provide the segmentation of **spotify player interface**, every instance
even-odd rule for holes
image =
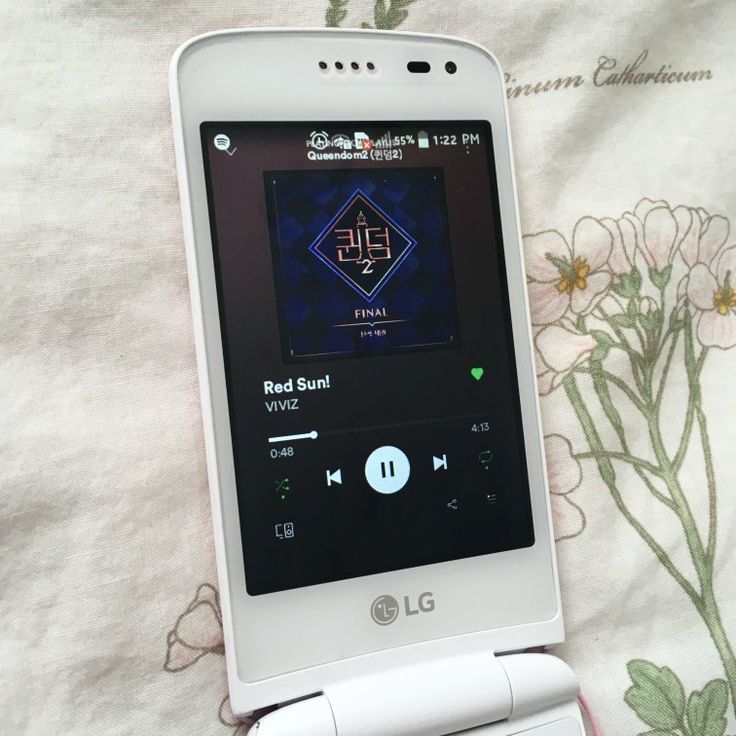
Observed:
[[[201,127],[248,594],[256,595],[524,547],[534,542],[492,151],[492,132],[487,122],[428,122],[415,123],[203,123]]]

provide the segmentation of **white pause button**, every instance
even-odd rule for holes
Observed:
[[[382,446],[373,451],[368,457],[365,464],[365,477],[371,488],[382,494],[392,494],[402,489],[408,481],[410,474],[410,463],[405,453],[394,446]]]

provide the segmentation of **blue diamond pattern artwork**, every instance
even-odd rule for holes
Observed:
[[[264,172],[283,353],[287,362],[459,346],[458,319],[444,185],[441,168],[354,169]]]

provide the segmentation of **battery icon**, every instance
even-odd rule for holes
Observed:
[[[419,130],[417,137],[418,147],[421,148],[429,148],[429,138],[427,132],[423,130]]]

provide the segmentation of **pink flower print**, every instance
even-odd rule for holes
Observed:
[[[639,305],[639,313],[646,317],[655,317],[658,311],[658,306],[656,302],[650,297],[646,296],[641,298]]]
[[[624,213],[624,218],[630,221],[636,231],[637,245],[648,267],[660,272],[671,265],[675,254],[687,238],[689,243],[699,230],[699,213],[684,206],[679,206],[673,209],[663,200],[655,201],[645,198],[638,203],[633,213]]]
[[[699,313],[696,332],[699,342],[706,347],[712,346],[726,349],[736,345],[736,279],[736,245],[724,250],[717,260],[717,264],[714,268],[703,263],[696,263],[689,275],[687,286],[687,298]]]
[[[587,522],[585,514],[581,507],[567,496],[551,495],[551,507],[554,533],[556,542],[574,538],[580,535],[585,528]]]
[[[633,267],[637,240],[636,229],[630,219],[623,217],[621,219],[603,218],[599,221],[610,231],[612,238],[612,246],[608,261],[609,270],[616,276],[620,276],[630,273]]]
[[[201,584],[197,590],[194,598],[177,620],[173,629],[167,634],[167,651],[164,669],[171,672],[177,672],[190,666],[208,653],[224,654],[221,611],[218,594],[214,587],[208,584]]]
[[[555,434],[544,437],[548,481],[551,498],[553,522],[556,541],[572,538],[579,535],[583,531],[586,522],[585,515],[581,508],[568,496],[579,487],[582,481],[582,469],[578,460],[573,456],[572,447],[568,439],[561,435]]]
[[[241,720],[234,716],[230,707],[229,696],[225,696],[220,705],[218,713],[218,720],[224,725],[233,728],[231,736],[245,736],[251,729],[254,724],[263,716],[275,709],[272,707],[260,709]]]
[[[684,239],[680,250],[683,260],[690,269],[698,263],[710,265],[726,243],[729,235],[729,222],[725,217],[718,215],[710,216],[705,211],[691,210],[695,232],[694,236],[690,234]]]
[[[579,461],[574,458],[570,441],[564,436],[558,434],[546,435],[544,441],[549,487],[550,493],[558,495],[565,495],[577,489],[582,481],[582,471]]]
[[[538,351],[534,351],[537,355],[537,363],[538,369],[537,378],[538,392],[540,396],[546,396],[556,389],[560,384],[563,377],[544,367],[541,360],[538,356]],[[541,371],[539,369],[541,365]]]
[[[524,242],[532,323],[536,325],[548,325],[560,319],[569,309],[577,315],[590,310],[605,294],[610,284],[611,277],[607,264],[612,247],[613,238],[609,230],[592,217],[584,217],[575,225],[571,247],[559,232],[552,230],[524,237]]]
[[[596,339],[587,334],[582,334],[558,325],[551,325],[542,329],[536,336],[535,340],[538,388],[541,395],[547,395],[557,388],[565,377],[574,367],[583,363],[597,345]]]

